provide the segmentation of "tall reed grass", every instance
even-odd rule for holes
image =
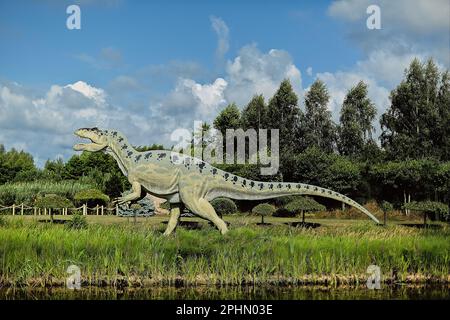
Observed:
[[[77,192],[82,190],[92,188],[92,185],[75,181],[63,181],[59,182],[45,181],[35,181],[31,182],[8,183],[0,186],[0,205],[7,205],[24,203],[28,205],[32,204],[34,200],[38,195],[49,194],[58,194],[70,199],[72,199]]]
[[[314,230],[299,230],[281,226],[267,228],[243,227],[233,229],[223,237],[215,229],[191,230],[178,229],[175,236],[166,238],[161,235],[162,229],[145,224],[101,225],[89,225],[88,229],[72,230],[60,226],[20,220],[9,220],[7,225],[0,228],[0,279],[3,284],[44,286],[50,284],[64,285],[67,267],[73,263],[80,267],[84,283],[94,285],[131,285],[136,286],[154,284],[238,284],[250,283],[259,284],[332,283],[361,283],[367,279],[366,269],[371,263],[381,267],[382,279],[386,281],[439,281],[450,282],[450,247],[448,226],[438,230],[417,230],[400,226],[379,227],[366,222],[356,222],[348,226],[339,228],[321,228]]]

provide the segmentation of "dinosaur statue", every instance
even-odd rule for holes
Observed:
[[[158,150],[139,152],[132,147],[122,133],[114,130],[101,130],[97,128],[80,128],[73,133],[79,137],[88,139],[92,142],[75,144],[73,148],[77,151],[88,151],[92,152],[103,151],[113,156],[117,162],[123,174],[127,176],[132,188],[131,193],[116,199],[117,204],[122,204],[138,200],[147,193],[168,200],[171,205],[169,223],[163,235],[169,235],[177,226],[181,212],[180,208],[182,204],[195,214],[210,221],[215,224],[223,235],[228,231],[226,223],[217,215],[210,201],[217,197],[225,197],[238,200],[259,200],[292,195],[307,195],[327,197],[343,202],[360,210],[377,223],[379,222],[367,209],[351,199],[334,191],[311,185],[298,183],[260,182],[243,178],[221,170],[199,159],[170,151]]]

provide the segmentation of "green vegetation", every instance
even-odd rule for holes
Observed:
[[[249,283],[262,284],[365,283],[367,266],[374,264],[380,266],[384,281],[424,282],[429,281],[450,282],[450,231],[448,225],[441,224],[441,229],[416,229],[394,224],[381,228],[365,221],[320,220],[322,227],[315,229],[299,229],[286,226],[277,218],[270,218],[274,225],[262,228],[248,223],[257,217],[225,216],[235,227],[223,237],[205,222],[200,230],[185,230],[181,226],[173,237],[165,238],[161,233],[165,226],[159,223],[165,219],[141,218],[137,224],[115,217],[87,217],[93,221],[104,221],[100,223],[90,223],[86,229],[68,229],[61,225],[40,223],[31,218],[9,217],[7,226],[0,228],[0,282],[4,285],[65,285],[67,265],[76,264],[81,268],[82,279],[91,285],[165,285],[178,283],[191,284],[237,284]],[[105,219],[122,222],[106,223]]]
[[[256,214],[261,216],[261,224],[265,225],[264,218],[266,216],[274,215],[273,214],[276,210],[276,208],[274,206],[267,203],[262,203],[260,204],[259,204],[252,209],[252,213]]]
[[[73,203],[69,200],[59,195],[55,194],[48,194],[46,195],[38,198],[35,202],[35,206],[39,208],[48,208],[53,209],[68,208],[72,208],[74,207]]]
[[[428,215],[432,215],[433,220],[449,220],[449,207],[443,203],[431,201],[426,201],[418,202],[414,201],[409,203],[405,205],[405,209],[417,211],[424,213],[424,224],[426,224],[426,219]]]
[[[86,189],[80,191],[75,194],[74,199],[78,204],[87,204],[88,206],[105,205],[110,201],[110,198],[99,190],[97,189]]]
[[[87,218],[84,216],[80,214],[74,214],[71,219],[71,220],[67,222],[66,226],[70,229],[86,229],[88,226]]]
[[[214,208],[217,214],[221,217],[225,214],[232,214],[237,213],[238,209],[234,201],[230,199],[226,198],[215,198],[211,203],[211,204]]]
[[[0,185],[0,204],[5,205],[19,204],[23,203],[27,205],[33,205],[34,201],[40,196],[47,194],[57,194],[72,200],[76,193],[82,190],[93,187],[91,185],[76,181],[62,181],[58,182],[50,181],[33,181],[31,182],[27,182],[9,183]]]
[[[309,197],[298,197],[298,198],[288,203],[285,207],[288,210],[294,213],[295,214],[301,214],[302,216],[302,223],[306,222],[305,221],[305,212],[308,211],[324,211],[326,210],[325,206],[322,205],[317,202],[313,199]]]

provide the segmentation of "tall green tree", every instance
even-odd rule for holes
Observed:
[[[290,165],[293,154],[300,149],[300,144],[298,132],[299,128],[299,120],[302,114],[300,109],[298,106],[298,98],[293,89],[289,80],[285,79],[281,83],[279,88],[274,95],[269,101],[268,108],[267,125],[267,129],[279,129],[279,139],[280,157],[279,161],[280,165],[280,170],[285,181],[290,180],[292,176],[292,169]]]
[[[375,106],[368,97],[367,85],[361,80],[357,85],[349,90],[344,100],[340,114],[340,124],[338,130],[338,146],[339,152],[343,155],[355,157],[360,157],[363,155],[365,147],[372,141],[372,133],[374,130],[372,123],[376,115],[376,111]]]
[[[293,137],[295,137],[297,133],[299,122],[299,116],[301,115],[301,111],[298,106],[298,98],[293,89],[289,80],[285,79],[281,83],[279,88],[274,95],[269,101],[267,123],[268,129],[274,128],[275,129],[279,129],[280,143],[281,150],[290,148],[293,143]]]
[[[387,112],[382,115],[381,120],[382,131],[381,140],[382,144],[392,159],[413,159],[422,158],[428,156],[440,156],[441,149],[436,147],[439,143],[439,135],[435,135],[435,127],[439,120],[438,93],[439,74],[436,64],[430,59],[425,63],[421,63],[418,59],[414,59],[405,73],[405,78],[391,93],[391,105]]]
[[[250,128],[257,130],[261,128],[266,128],[267,120],[268,107],[265,103],[263,95],[255,95],[243,110],[242,112],[241,119],[242,129],[246,130]]]
[[[440,154],[440,158],[445,161],[450,161],[450,74],[448,70],[443,72],[439,89],[437,96],[437,102],[438,116],[437,121],[434,127],[433,136],[435,139],[434,148],[438,149]]]
[[[240,126],[240,117],[241,117],[239,109],[235,103],[231,103],[220,112],[213,122],[214,129],[219,130],[225,137],[226,129],[238,129]]]
[[[305,94],[305,113],[302,119],[301,131],[303,136],[304,146],[306,148],[315,146],[324,151],[330,153],[333,151],[336,138],[336,127],[332,120],[330,112],[327,107],[330,97],[325,84],[318,78],[311,86],[310,90]]]

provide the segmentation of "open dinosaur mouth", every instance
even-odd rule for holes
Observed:
[[[83,139],[89,140],[91,142],[89,143],[78,143],[73,146],[73,149],[76,151],[82,151],[87,150],[90,146],[91,148],[93,147],[96,149],[101,147],[101,145],[93,141],[91,138],[84,134],[83,133],[81,130],[78,130],[74,132],[75,135]]]

